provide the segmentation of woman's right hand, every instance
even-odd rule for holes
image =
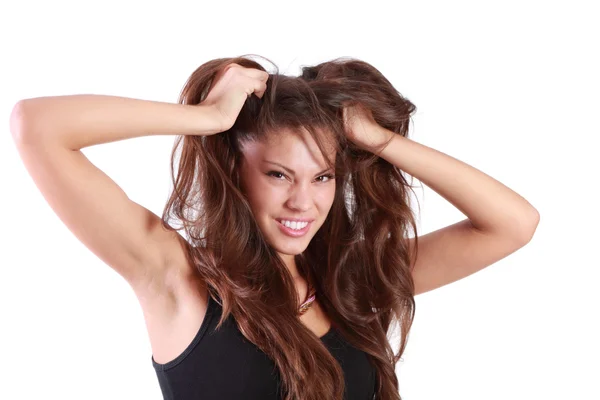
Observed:
[[[247,68],[235,63],[231,63],[222,69],[214,78],[206,98],[200,105],[205,106],[213,113],[214,117],[221,125],[221,132],[225,131],[231,128],[235,122],[246,100],[254,93],[261,99],[266,89],[266,82],[269,76],[268,72],[263,71],[253,68]]]

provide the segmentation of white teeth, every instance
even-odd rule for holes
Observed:
[[[300,230],[306,227],[308,223],[309,222],[297,222],[295,221],[291,222],[286,220],[282,220],[281,223],[285,226],[292,229],[296,230]]]

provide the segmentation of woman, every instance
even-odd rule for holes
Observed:
[[[152,348],[152,361],[165,399],[400,399],[395,367],[403,352],[414,315],[414,296],[464,278],[511,254],[530,240],[540,219],[536,209],[518,194],[469,165],[408,139],[408,122],[416,106],[400,95],[379,71],[365,62],[343,58],[305,68],[299,78],[267,73],[261,65],[247,57],[217,59],[201,65],[186,83],[178,105],[119,97],[84,95],[25,99],[16,105],[11,116],[11,129],[24,164],[54,211],[80,240],[129,282],[142,306]],[[79,151],[84,147],[123,139],[160,134],[180,135],[173,150],[172,171],[178,146],[182,146],[174,189],[161,218],[129,199],[122,190]],[[419,238],[409,203],[409,186],[402,172],[421,180],[463,212],[469,218]],[[395,353],[386,338],[393,321],[401,328],[400,349]],[[183,223],[186,239],[168,222],[171,212]],[[415,237],[408,238],[409,225]]]

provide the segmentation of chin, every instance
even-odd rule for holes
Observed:
[[[304,252],[308,246],[309,241],[298,243],[293,244],[289,243],[282,243],[281,240],[277,240],[271,243],[271,245],[278,253],[295,256]]]

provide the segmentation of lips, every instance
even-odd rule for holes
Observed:
[[[286,221],[295,222],[312,222],[315,220],[311,218],[289,218],[283,217],[281,218],[276,218],[277,221],[280,222],[284,220]]]
[[[304,228],[300,229],[293,229],[286,226],[282,224],[280,219],[277,219],[277,224],[281,232],[288,236],[297,238],[305,235],[310,229],[313,220],[309,219],[304,219],[305,222],[308,222]],[[299,222],[303,222],[302,220],[294,219],[289,220],[283,219],[284,220],[292,222],[294,221]]]

